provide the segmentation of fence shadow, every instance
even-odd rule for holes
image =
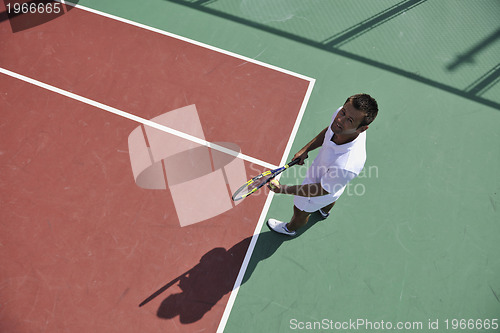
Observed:
[[[422,4],[428,0],[404,0],[375,14],[368,18],[322,41],[318,41],[283,30],[242,17],[215,9],[208,6],[218,1],[202,0],[198,1],[186,0],[164,0],[180,5],[251,27],[325,51],[363,63],[410,79],[459,96],[496,109],[500,111],[500,103],[480,96],[485,90],[482,84],[482,90],[476,89],[461,89],[453,86],[396,66],[378,61],[362,55],[343,50],[340,46],[393,19]],[[498,39],[498,30],[471,51],[475,53],[479,52]],[[487,76],[488,89],[492,88],[492,82],[497,83],[498,70],[496,66]],[[470,59],[470,51],[458,58],[456,62],[448,66],[448,70],[456,67],[465,60]]]

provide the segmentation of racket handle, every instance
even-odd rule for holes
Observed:
[[[296,164],[300,161],[300,158],[298,158],[291,161],[291,162],[287,164],[288,166],[289,167],[290,167]]]

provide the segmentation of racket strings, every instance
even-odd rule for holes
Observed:
[[[260,178],[256,180],[251,184],[248,186],[250,191],[254,189],[256,189],[262,186],[266,183],[272,178],[272,175],[268,175],[266,176],[260,177]]]
[[[268,175],[259,177],[260,178],[255,179],[251,182],[242,187],[235,193],[234,198],[235,199],[240,199],[244,197],[266,184],[273,177],[272,173]]]
[[[247,183],[242,186],[233,194],[232,199],[234,201],[242,199],[254,192],[286,169],[300,162],[299,157],[289,163],[283,167],[273,170],[269,170],[247,182]]]

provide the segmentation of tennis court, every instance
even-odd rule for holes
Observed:
[[[425,0],[338,1],[180,0],[42,2],[42,7],[61,7],[58,15],[12,14],[15,1],[5,0],[0,5],[1,210],[0,229],[0,332],[166,332],[419,331],[500,332],[500,215],[499,210],[500,124],[500,2],[492,0],[478,2]],[[232,202],[229,195],[248,178],[286,162],[329,123],[332,114],[351,94],[367,92],[377,99],[381,112],[367,133],[367,160],[364,171],[350,184],[325,222],[314,216],[294,239],[271,232],[265,224],[267,218],[290,219],[293,197],[271,194],[265,189],[240,202]],[[307,167],[296,166],[282,174],[281,183],[299,184]]]

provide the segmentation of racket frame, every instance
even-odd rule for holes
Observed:
[[[241,186],[232,196],[232,200],[237,201],[245,198],[252,194],[262,187],[268,183],[278,175],[290,167],[298,163],[301,160],[298,158],[293,160],[282,167],[272,170],[268,170],[251,179]],[[267,181],[254,188],[250,191],[242,196],[238,196],[239,193],[253,183],[263,177],[270,176]]]

